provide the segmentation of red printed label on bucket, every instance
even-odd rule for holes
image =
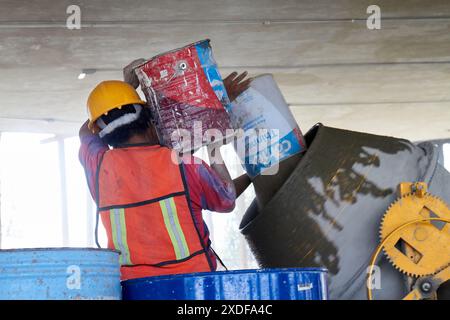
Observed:
[[[196,47],[188,47],[181,51],[177,51],[156,57],[143,66],[142,70],[147,76],[149,80],[144,83],[152,87],[156,94],[162,98],[175,102],[179,102],[193,106],[203,107],[217,109],[224,109],[220,101],[219,101],[203,71],[197,54]]]
[[[204,138],[204,133],[210,129],[217,129],[225,138],[227,129],[231,128],[230,120],[224,106],[229,104],[229,100],[216,64],[212,56],[212,51],[208,41],[204,41],[154,57],[146,63],[135,70],[148,102],[152,109],[161,143],[172,148],[185,151],[197,149],[203,144],[207,143]],[[194,134],[194,127],[199,128],[200,136]],[[185,130],[191,136],[186,139]]]

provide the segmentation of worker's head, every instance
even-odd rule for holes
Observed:
[[[155,134],[150,110],[145,106],[145,102],[141,100],[138,94],[132,86],[122,81],[104,81],[97,86],[91,93],[88,99],[89,127],[92,131],[98,133],[101,138],[107,143],[113,147],[125,144],[135,135],[148,135],[154,138]]]

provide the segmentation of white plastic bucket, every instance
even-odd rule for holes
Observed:
[[[238,96],[231,106],[230,115],[233,126],[244,130],[244,135],[237,139],[237,144],[235,144],[235,149],[248,175],[252,177],[262,174],[268,169],[276,165],[283,160],[306,150],[303,136],[280,90],[271,74],[264,74],[255,78],[251,83],[250,88]]]

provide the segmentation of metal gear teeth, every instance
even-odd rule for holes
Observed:
[[[450,268],[450,261],[449,263],[440,268],[434,273],[433,274],[433,275],[438,273],[442,271],[447,268]]]
[[[417,278],[425,276],[430,276],[436,274],[442,270],[450,266],[450,261],[448,265],[444,266],[435,272],[431,273],[419,274],[410,272],[399,267],[395,262],[388,254],[385,249],[385,247],[383,247],[382,251],[384,255],[394,268],[400,272],[410,277]],[[399,197],[389,205],[382,217],[380,223],[379,231],[379,235],[380,243],[383,239],[383,227],[387,216],[392,207],[396,206],[400,201],[406,198],[410,197],[415,194],[411,192],[403,195],[404,196]],[[445,204],[447,203],[441,199],[441,198],[430,193],[426,192],[423,197],[430,197],[442,202]]]
[[[448,210],[450,210],[450,206],[449,208],[447,204],[441,197],[435,195],[429,194],[427,193],[428,196],[433,198],[443,203]]]
[[[412,195],[412,193],[408,193],[404,195],[395,199],[394,201],[390,203],[388,207],[385,211],[381,219],[379,229],[379,237],[380,243],[383,239],[382,234],[384,224],[386,217],[391,209],[392,208],[404,198],[408,197]],[[384,252],[384,247],[383,250]]]
[[[417,278],[424,276],[427,276],[432,274],[434,273],[424,274],[418,274],[411,272],[408,271],[401,268],[391,259],[389,255],[385,253],[385,256],[386,258],[397,271],[410,277]]]

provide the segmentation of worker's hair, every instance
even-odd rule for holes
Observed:
[[[152,124],[152,117],[151,112],[148,107],[143,106],[137,119],[128,124],[123,125],[118,127],[111,132],[106,134],[102,138],[102,140],[109,145],[113,147],[117,147],[121,145],[126,144],[129,139],[134,135],[141,134],[145,133]],[[117,108],[110,111],[105,115],[101,115],[101,120],[107,125],[117,119],[127,114],[135,113],[137,112],[135,108],[132,104],[128,104],[130,105],[125,105],[120,109]]]

